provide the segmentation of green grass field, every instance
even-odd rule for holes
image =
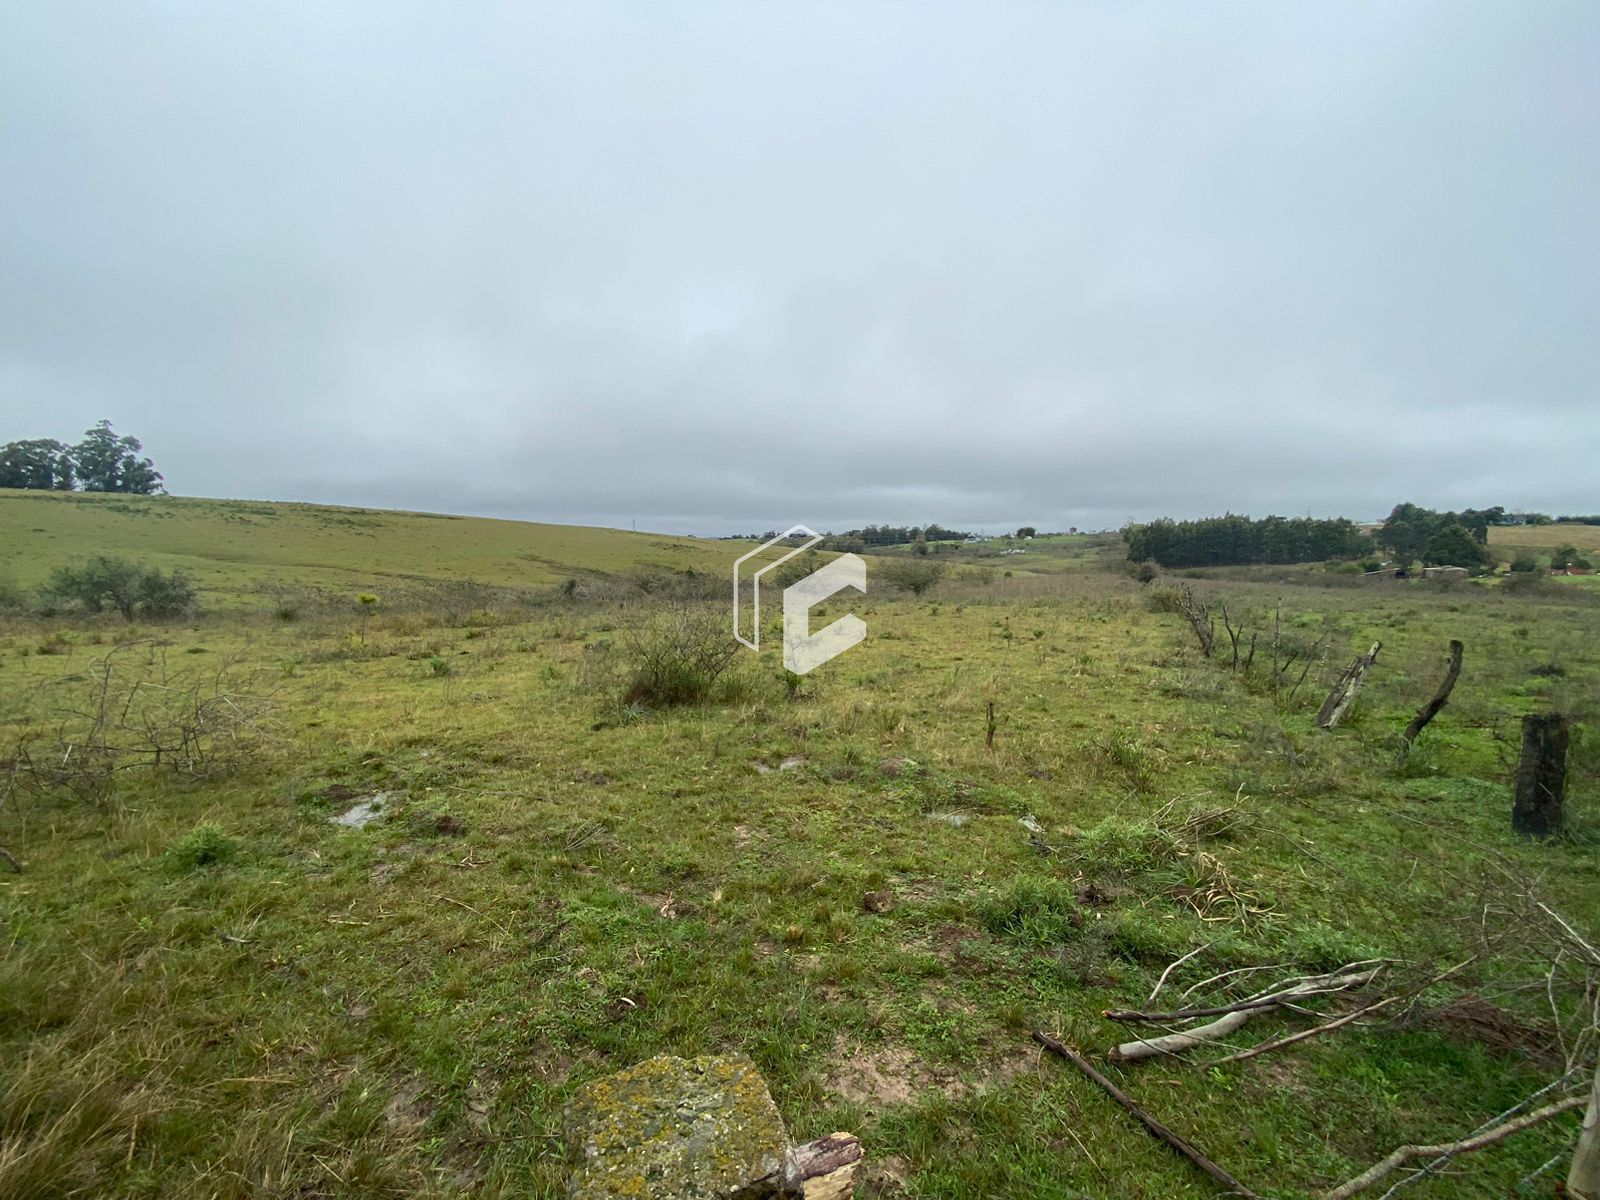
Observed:
[[[868,640],[790,688],[775,655],[740,654],[713,704],[657,710],[617,705],[606,689],[634,626],[670,602],[636,587],[567,595],[558,585],[656,567],[722,575],[745,544],[315,506],[0,495],[0,544],[19,587],[82,555],[113,552],[194,574],[208,613],[176,625],[18,615],[0,619],[0,762],[15,760],[0,812],[0,842],[24,868],[0,873],[0,1197],[557,1197],[563,1194],[562,1103],[577,1085],[652,1055],[745,1050],[757,1060],[797,1138],[853,1129],[866,1141],[873,1197],[1210,1197],[1221,1193],[1028,1035],[1047,1028],[1095,1056],[1132,1035],[1101,1012],[1141,1005],[1176,958],[1161,1003],[1221,972],[1264,967],[1267,979],[1375,956],[1397,959],[1393,979],[1420,981],[1501,939],[1457,974],[1379,1018],[1235,1065],[1165,1059],[1106,1070],[1152,1111],[1266,1196],[1311,1197],[1402,1144],[1461,1137],[1561,1072],[1546,980],[1517,948],[1527,915],[1505,881],[1520,878],[1581,929],[1600,930],[1600,816],[1591,706],[1600,675],[1600,606],[1590,592],[1553,583],[1521,596],[1490,582],[1340,586],[1242,571],[1142,586],[1125,576],[1107,539],[1040,539],[1027,556],[948,551],[957,568],[920,601],[874,589],[851,607],[869,623]],[[198,695],[208,703],[207,774],[161,767],[120,772],[94,797],[31,784],[22,764],[83,784],[59,746],[99,715],[133,741]],[[1152,599],[1169,582],[1186,582],[1268,636],[1281,603],[1283,646],[1318,650],[1298,691],[1231,673]],[[1577,714],[1565,838],[1532,844],[1508,827],[1519,717],[1554,705]],[[1469,1157],[1399,1193],[1406,1197],[1550,1195],[1557,1172],[1510,1190],[1576,1138],[1572,1114]],[[1314,728],[1315,707],[1349,658],[1380,637],[1385,647],[1349,722],[1331,734]],[[1451,702],[1399,767],[1396,735],[1436,684],[1448,638],[1466,642],[1466,670]],[[1301,1016],[1271,1012],[1229,1039],[1234,1049],[1307,1026]],[[332,819],[376,792],[388,798],[381,818],[359,829]],[[457,612],[423,587],[467,581],[488,585]],[[1558,970],[1548,992],[1564,1015],[1578,1000]],[[863,911],[864,893],[891,891],[890,912]],[[282,605],[294,589],[316,589],[317,603]],[[364,616],[352,595],[370,588],[380,604]]]

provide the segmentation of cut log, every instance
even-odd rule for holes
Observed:
[[[1330,730],[1336,727],[1346,714],[1354,702],[1367,672],[1375,662],[1381,648],[1381,640],[1374,643],[1365,655],[1358,656],[1344,672],[1322,705],[1315,722],[1323,730]]]
[[[1405,758],[1419,734],[1446,705],[1461,672],[1464,646],[1461,641],[1452,639],[1449,644],[1449,656],[1446,674],[1433,696],[1414,716],[1402,735],[1401,760]]]
[[[854,1195],[856,1177],[864,1162],[860,1140],[850,1133],[837,1132],[820,1139],[792,1148],[789,1152],[785,1173],[786,1192],[794,1196],[803,1196],[805,1200],[846,1200]]]
[[[1568,737],[1567,718],[1557,713],[1527,716],[1523,718],[1521,755],[1516,775],[1512,825],[1515,831],[1526,836],[1545,838],[1560,833],[1564,823],[1563,813]]]

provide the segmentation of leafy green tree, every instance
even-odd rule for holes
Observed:
[[[1509,571],[1514,574],[1528,574],[1537,573],[1539,566],[1537,559],[1526,553],[1521,553],[1509,564]]]
[[[84,491],[142,494],[153,494],[161,491],[163,478],[150,459],[137,457],[143,446],[139,440],[130,436],[117,437],[109,420],[102,420],[85,434],[85,438],[72,449],[72,456],[79,482]]]
[[[1590,561],[1580,555],[1576,547],[1569,545],[1556,548],[1552,556],[1551,565],[1552,569],[1562,570],[1569,568],[1588,569],[1591,565]]]
[[[33,439],[11,442],[0,448],[0,487],[41,490],[71,490],[74,485],[74,468],[70,448],[55,439]]]
[[[1402,564],[1422,559],[1436,528],[1438,514],[1410,503],[1403,503],[1395,506],[1379,531],[1378,541],[1391,550]]]
[[[933,559],[894,559],[874,568],[874,572],[899,591],[909,592],[913,595],[919,597],[932,587],[944,574],[946,565]]]
[[[1024,526],[1017,529],[1016,536],[1019,538],[1032,538],[1036,536],[1036,528],[1031,526]]]
[[[1425,566],[1439,565],[1465,567],[1471,569],[1480,569],[1487,564],[1488,555],[1484,547],[1465,526],[1454,520],[1436,527],[1425,545],[1421,556]]]

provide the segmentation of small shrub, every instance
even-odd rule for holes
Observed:
[[[897,591],[907,592],[919,598],[939,581],[945,573],[946,564],[924,559],[891,559],[876,568],[875,573]]]
[[[1379,952],[1370,945],[1330,925],[1316,923],[1302,926],[1287,933],[1284,938],[1278,956],[1307,970],[1318,971],[1330,971],[1350,963],[1366,961],[1380,957]]]
[[[1122,731],[1115,731],[1097,746],[1097,750],[1104,767],[1119,774],[1132,786],[1140,791],[1147,790],[1153,782],[1155,770],[1152,756],[1136,738]]]
[[[1533,574],[1538,572],[1539,568],[1538,560],[1532,556],[1525,553],[1514,558],[1510,564],[1509,571],[1514,574]]]
[[[45,636],[37,645],[35,649],[39,655],[61,655],[70,653],[73,644],[69,636],[64,631],[56,630]]]
[[[169,850],[170,859],[179,870],[192,871],[228,863],[236,858],[240,848],[239,843],[227,834],[216,823],[207,821],[198,825]]]
[[[1118,914],[1109,927],[1108,940],[1111,953],[1131,963],[1167,963],[1184,952],[1184,929],[1176,922],[1159,920],[1140,908]]]
[[[42,590],[45,600],[76,604],[89,614],[114,610],[130,622],[137,616],[158,620],[184,615],[193,609],[195,602],[193,589],[182,572],[175,570],[169,574],[116,557],[98,556],[78,566],[57,568]]]
[[[1548,595],[1555,591],[1556,585],[1550,584],[1540,573],[1519,573],[1508,575],[1499,585],[1501,589],[1511,595],[1526,596]]]
[[[452,674],[453,667],[450,661],[438,655],[433,655],[428,660],[430,672],[435,677],[446,677]]]

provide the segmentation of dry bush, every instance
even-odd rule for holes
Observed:
[[[616,699],[624,706],[642,705],[652,707],[707,703],[714,697],[720,680],[740,650],[733,638],[726,609],[690,603],[677,603],[650,612],[644,618],[621,632],[614,652],[619,690]]]
[[[8,763],[7,796],[21,790],[68,794],[96,803],[108,800],[121,773],[132,770],[165,771],[188,779],[214,779],[231,772],[254,752],[265,733],[266,697],[255,693],[227,661],[213,670],[172,669],[163,655],[150,654],[140,660],[131,646],[120,646],[89,665],[83,672],[41,685],[30,698]]]

